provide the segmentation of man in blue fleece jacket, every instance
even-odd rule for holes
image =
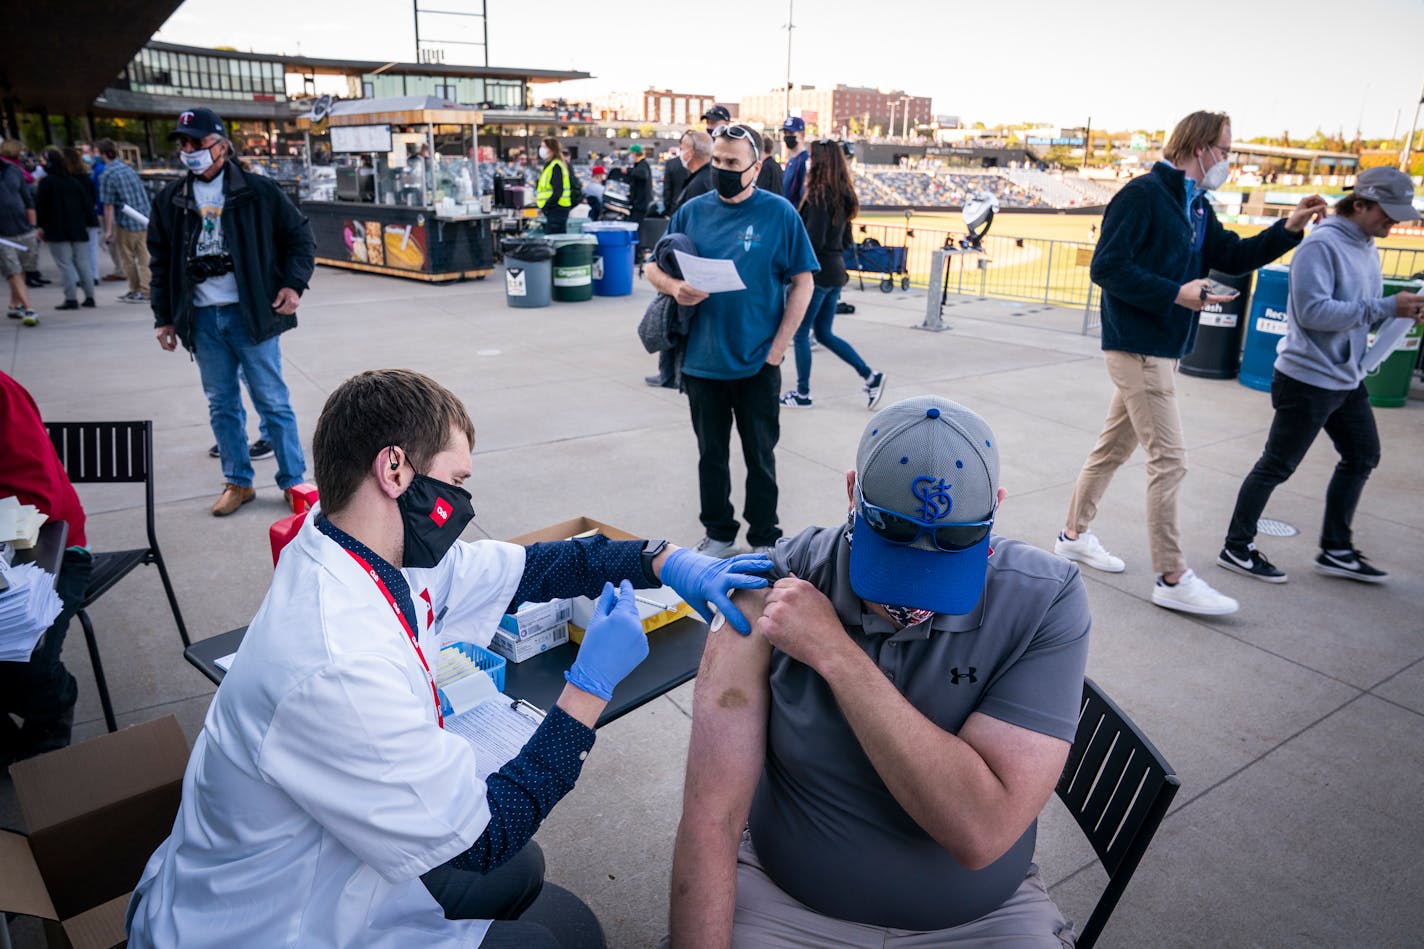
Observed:
[[[1288,577],[1255,548],[1256,525],[1275,487],[1289,479],[1323,427],[1340,456],[1326,493],[1317,572],[1373,583],[1383,582],[1387,574],[1372,565],[1353,547],[1351,521],[1366,481],[1380,459],[1380,441],[1363,379],[1369,334],[1396,317],[1424,321],[1424,296],[1409,292],[1383,297],[1382,269],[1374,238],[1387,236],[1394,223],[1418,220],[1412,179],[1394,168],[1376,167],[1359,174],[1352,194],[1337,203],[1334,215],[1313,231],[1296,252],[1291,266],[1285,343],[1276,360],[1271,392],[1275,414],[1264,451],[1241,486],[1218,564],[1226,568],[1267,582],[1284,583]]]
[[[1122,572],[1125,563],[1108,552],[1089,529],[1110,479],[1140,443],[1147,452],[1147,519],[1155,581],[1151,601],[1165,608],[1205,615],[1235,613],[1238,603],[1216,591],[1187,567],[1180,540],[1176,497],[1186,470],[1186,452],[1173,385],[1178,360],[1192,350],[1197,332],[1197,311],[1231,298],[1210,293],[1206,276],[1212,268],[1231,274],[1247,273],[1279,257],[1300,242],[1306,224],[1323,214],[1327,204],[1318,196],[1305,197],[1287,219],[1246,240],[1220,225],[1205,194],[1226,182],[1232,138],[1228,115],[1197,111],[1181,120],[1170,134],[1162,159],[1147,174],[1127,184],[1108,205],[1091,268],[1091,278],[1102,287],[1102,348],[1115,390],[1102,431],[1078,478],[1064,527],[1054,547],[1057,554],[1109,572]]]

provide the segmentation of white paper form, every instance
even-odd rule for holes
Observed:
[[[477,775],[483,781],[517,755],[533,734],[544,717],[542,712],[532,705],[500,694],[478,704],[469,710],[445,719],[445,728],[468,741],[475,750]]]
[[[746,289],[745,285],[736,269],[735,264],[731,260],[705,258],[689,254],[675,249],[674,254],[682,273],[684,281],[693,288],[708,293],[728,292]]]
[[[1362,370],[1366,373],[1374,371],[1394,350],[1396,346],[1414,325],[1413,319],[1395,317],[1386,323],[1376,335],[1374,342],[1367,350],[1362,361]]]

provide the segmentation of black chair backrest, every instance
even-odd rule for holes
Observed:
[[[1056,791],[1086,835],[1109,876],[1109,883],[1078,939],[1079,949],[1088,949],[1096,941],[1181,785],[1169,763],[1126,715],[1089,679],[1085,679],[1083,701],[1076,735]]]
[[[45,422],[52,442],[71,482],[76,483],[143,483],[148,481],[151,464],[152,421],[127,421],[123,422]]]

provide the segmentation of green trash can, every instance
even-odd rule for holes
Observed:
[[[1403,407],[1407,401],[1415,366],[1420,354],[1421,338],[1424,338],[1424,327],[1417,323],[1406,334],[1377,368],[1366,375],[1365,382],[1372,406],[1379,407]],[[1421,281],[1386,278],[1384,292],[1386,297],[1403,290],[1418,292],[1421,286]],[[1370,345],[1374,344],[1376,334],[1370,334]]]
[[[553,243],[555,250],[552,277],[552,300],[563,302],[577,302],[590,300],[593,294],[592,279],[592,267],[594,250],[598,241],[593,235],[577,234],[550,235],[548,239]]]

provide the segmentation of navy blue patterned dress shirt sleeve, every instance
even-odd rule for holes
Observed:
[[[471,848],[449,862],[457,869],[484,873],[501,865],[515,855],[533,836],[554,805],[573,788],[595,739],[594,731],[554,706],[519,754],[487,779],[487,798],[491,816],[489,824]]]
[[[598,597],[605,582],[617,583],[628,578],[636,589],[652,588],[660,585],[656,579],[645,574],[640,560],[645,541],[615,541],[600,535],[566,541],[534,544],[526,547],[526,564],[520,584],[510,604],[510,612],[524,602],[544,602],[552,599],[581,596]]]

